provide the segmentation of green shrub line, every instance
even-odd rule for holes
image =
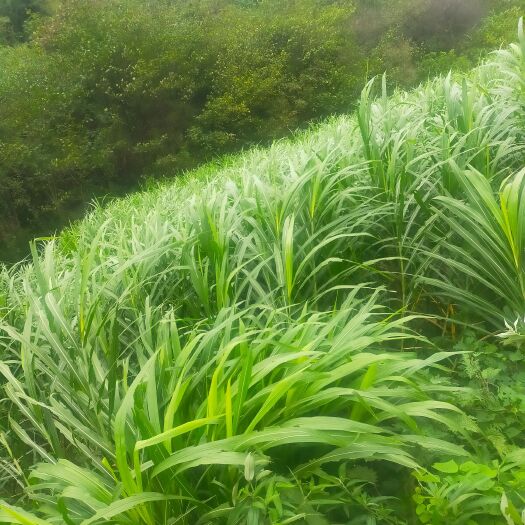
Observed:
[[[468,75],[439,77],[410,92],[398,91],[388,97],[386,76],[367,84],[354,116],[336,117],[297,136],[202,168],[172,182],[98,208],[55,239],[32,244],[32,259],[0,272],[0,373],[3,378],[0,411],[0,522],[15,524],[323,524],[522,524],[525,511],[525,355],[525,218],[524,123],[525,42],[520,21],[520,42],[498,52]]]
[[[364,84],[371,78],[386,71],[392,85],[408,88],[451,69],[466,71],[478,63],[481,56],[514,38],[516,19],[523,14],[524,0],[380,0],[372,2],[365,0],[90,0],[0,0],[0,247],[0,260],[13,262],[27,255],[29,238],[48,235],[84,215],[91,199],[105,195],[120,196],[140,187],[149,178],[171,177],[210,160],[255,144],[264,145],[328,116],[352,112]]]

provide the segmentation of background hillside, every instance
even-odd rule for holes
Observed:
[[[410,87],[448,69],[468,70],[485,53],[512,39],[523,2],[516,0],[307,0],[295,1],[257,0],[0,0],[0,238],[1,260],[14,260],[27,253],[27,240],[34,235],[49,235],[72,218],[80,217],[94,196],[125,194],[146,179],[173,176],[219,155],[234,152],[250,144],[266,144],[325,116],[351,112],[366,80],[387,71],[390,86]]]

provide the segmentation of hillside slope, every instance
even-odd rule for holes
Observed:
[[[365,80],[387,71],[389,84],[407,88],[454,68],[467,71],[491,50],[513,41],[516,21],[525,11],[525,0],[94,0],[0,0],[0,261],[12,263],[28,255],[28,241],[35,236],[46,235],[85,215],[90,199],[108,194],[114,197],[130,193],[149,178],[173,177],[218,156],[238,151],[253,144],[266,145],[329,115],[352,112]]]
[[[525,437],[523,357],[525,294],[524,48],[524,42],[499,53],[464,79],[439,78],[410,93],[399,92],[387,98],[386,79],[366,87],[356,116],[334,119],[302,135],[188,174],[186,178],[98,209],[27,263],[3,270],[0,282],[2,404],[1,523],[235,524],[283,523],[519,523],[525,487]]]

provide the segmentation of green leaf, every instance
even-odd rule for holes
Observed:
[[[459,467],[457,463],[453,460],[449,460],[449,461],[442,463],[435,463],[432,465],[434,469],[438,470],[440,472],[451,474],[457,473],[459,471]]]

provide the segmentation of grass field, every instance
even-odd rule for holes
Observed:
[[[32,260],[2,270],[0,281],[1,431],[0,523],[31,524],[355,524],[525,524],[525,206],[525,39],[498,53],[468,76],[439,78],[411,92],[387,93],[386,79],[379,79],[365,87],[357,115],[333,119],[294,138],[207,166],[173,182],[99,208],[51,242],[34,244]]]

